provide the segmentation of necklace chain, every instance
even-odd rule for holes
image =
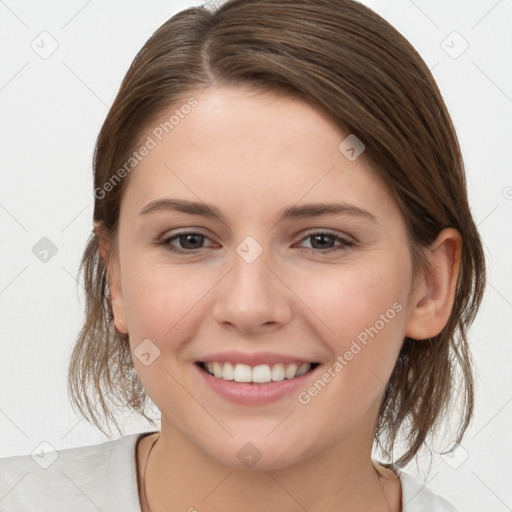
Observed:
[[[149,457],[156,443],[160,437],[160,435],[158,435],[156,439],[152,443],[147,455],[144,467],[142,478],[142,498],[144,510],[143,512],[151,512],[149,505],[147,501],[146,492],[146,481],[145,481],[147,465],[148,463]]]

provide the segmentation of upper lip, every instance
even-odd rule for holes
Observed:
[[[294,356],[269,352],[262,352],[248,353],[237,351],[223,351],[206,356],[200,359],[199,362],[211,363],[216,362],[222,363],[229,362],[233,364],[245,364],[251,366],[256,366],[264,364],[293,364],[314,363],[315,361],[311,359],[302,358]]]

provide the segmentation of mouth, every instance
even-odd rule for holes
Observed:
[[[313,371],[320,364],[315,362],[298,364],[294,363],[286,364],[281,363],[271,364],[261,364],[253,366],[241,363],[221,362],[203,362],[201,361],[196,363],[199,368],[206,373],[221,380],[242,383],[259,385],[295,379]]]

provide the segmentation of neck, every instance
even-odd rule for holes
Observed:
[[[359,510],[382,512],[400,510],[400,490],[398,478],[391,473],[375,469],[371,460],[371,444],[361,442],[368,437],[368,433],[357,429],[335,446],[307,458],[278,469],[237,469],[220,464],[193,443],[169,422],[162,418],[162,429],[151,453],[145,476],[147,501],[151,512],[198,511],[222,510],[226,512],[244,510],[278,510],[282,512],[305,510],[309,512],[326,511],[349,512]],[[150,445],[155,438],[151,436],[140,455],[144,462]],[[140,473],[145,463],[139,464]]]

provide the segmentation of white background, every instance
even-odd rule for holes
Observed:
[[[57,449],[102,442],[108,439],[71,410],[67,395],[66,376],[69,355],[82,319],[82,290],[75,280],[82,251],[91,228],[93,200],[91,166],[94,141],[130,62],[151,33],[175,12],[196,4],[189,1],[40,1],[7,0],[0,2],[0,156],[0,220],[2,229],[0,259],[0,342],[0,457],[29,453],[44,440]],[[395,0],[366,0],[368,4],[400,30],[419,51],[436,78],[458,131],[467,169],[470,201],[485,244],[489,270],[489,281],[484,303],[470,336],[477,369],[477,407],[475,419],[460,449],[451,460],[436,455],[429,474],[424,460],[405,469],[465,512],[512,510],[512,489],[510,485],[512,394],[510,363],[512,359],[512,273],[511,269],[512,171],[512,58],[512,0]],[[31,248],[44,236],[56,245],[57,253],[45,264],[35,257]],[[55,52],[44,60],[30,46],[44,37],[48,49],[52,40],[39,35],[46,30],[59,45]],[[125,434],[153,429],[146,423],[127,415]],[[451,58],[463,49],[466,40],[470,47],[457,58]]]

